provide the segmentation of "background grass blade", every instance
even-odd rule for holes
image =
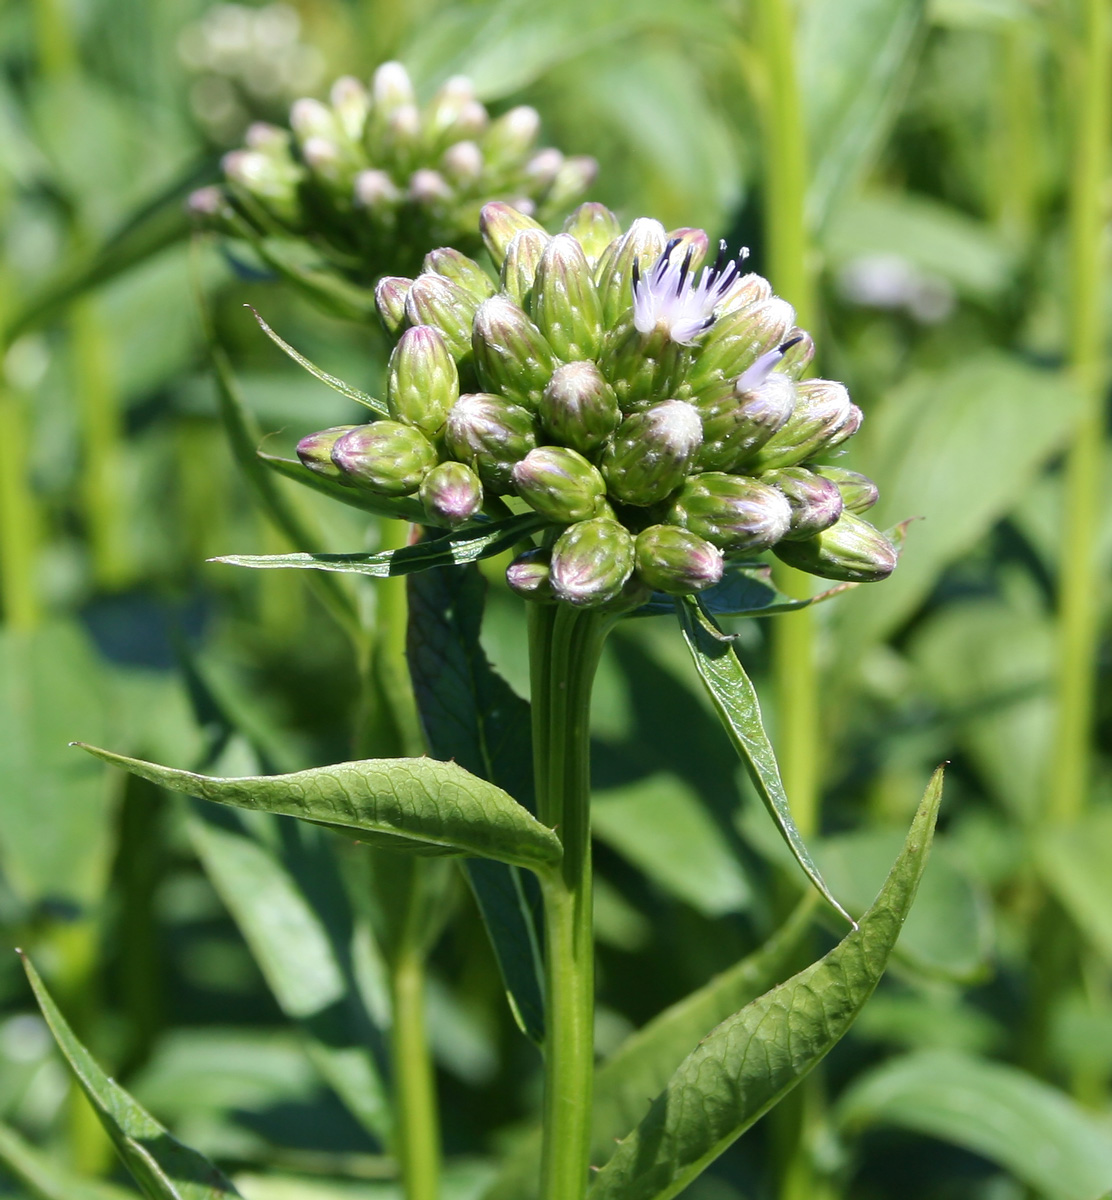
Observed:
[[[16,1180],[39,1200],[134,1200],[134,1192],[106,1183],[89,1181],[75,1177],[57,1163],[56,1156],[50,1158],[27,1143],[10,1126],[0,1123],[0,1163]]]

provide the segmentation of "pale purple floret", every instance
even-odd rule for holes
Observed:
[[[696,248],[688,243],[681,257],[675,253],[684,243],[682,238],[672,238],[647,274],[642,275],[639,263],[634,261],[632,290],[635,329],[645,336],[662,325],[671,341],[689,346],[715,321],[716,310],[738,278],[741,264],[749,253],[744,249],[733,260],[727,257],[726,242],[720,242],[719,254],[713,264],[703,268],[697,282],[690,265]]]

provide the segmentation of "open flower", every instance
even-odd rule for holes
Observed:
[[[739,277],[741,264],[749,254],[744,248],[736,258],[728,258],[726,243],[722,240],[715,263],[704,268],[697,281],[693,264],[699,248],[696,242],[673,236],[655,263],[642,275],[639,259],[633,263],[632,295],[634,327],[645,336],[662,327],[672,342],[691,346],[701,333],[713,323],[721,306]]]

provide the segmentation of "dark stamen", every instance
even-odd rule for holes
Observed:
[[[778,351],[782,354],[784,354],[793,347],[803,341],[803,334],[782,343],[778,348]]]
[[[634,290],[638,289],[640,282],[640,274],[639,259],[635,257],[632,264],[632,285]]]
[[[694,252],[694,246],[689,244],[678,278],[675,293],[677,297],[680,295],[689,272]]]

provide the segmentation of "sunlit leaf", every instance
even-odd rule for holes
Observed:
[[[277,474],[347,505],[380,516],[422,523],[427,522],[428,518],[420,502],[410,497],[385,497],[364,488],[350,487],[311,471],[299,461],[270,455],[260,451],[257,455],[260,462]]]

